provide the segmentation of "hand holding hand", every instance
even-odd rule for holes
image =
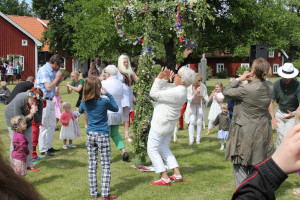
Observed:
[[[280,146],[279,147],[272,156],[273,159],[278,166],[287,174],[295,172],[300,170],[300,123],[290,129],[286,134]]]

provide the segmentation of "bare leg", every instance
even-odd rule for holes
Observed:
[[[168,176],[166,171],[164,172],[159,173],[161,174],[161,178],[168,179],[169,179],[169,176]]]
[[[181,175],[180,172],[179,168],[177,167],[173,169],[173,171],[174,175],[179,176]]]
[[[69,145],[73,144],[72,143],[72,140],[69,140]]]
[[[63,145],[66,145],[67,141],[66,139],[63,139]]]

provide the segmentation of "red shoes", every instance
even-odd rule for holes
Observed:
[[[171,181],[165,181],[162,179],[149,183],[152,185],[166,186],[170,186],[171,185]]]
[[[181,177],[176,177],[173,175],[169,177],[171,181],[172,180],[173,180],[177,182],[182,182],[183,180],[183,178]]]
[[[36,171],[34,172],[40,171],[40,170],[32,166],[31,167],[27,167],[27,170]]]
[[[102,197],[102,200],[106,200],[115,199],[117,198],[117,195],[110,195],[106,197]]]

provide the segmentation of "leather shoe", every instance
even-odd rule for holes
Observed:
[[[106,200],[115,199],[117,198],[117,195],[110,195],[106,197],[102,197],[102,200]]]
[[[48,148],[48,152],[54,153],[55,152],[60,151],[60,149],[54,149],[52,146],[49,150]]]
[[[54,156],[54,154],[53,154],[48,151],[44,152],[42,152],[41,155],[50,156]]]
[[[129,159],[129,155],[126,151],[123,155],[123,161],[128,161]]]
[[[40,170],[32,166],[31,167],[27,167],[27,170],[36,171],[34,172],[40,171]]]

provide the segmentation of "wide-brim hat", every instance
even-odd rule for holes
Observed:
[[[299,72],[298,69],[296,69],[292,63],[285,63],[284,65],[278,68],[278,75],[282,77],[283,78],[287,78],[287,79],[296,77],[297,76]]]

